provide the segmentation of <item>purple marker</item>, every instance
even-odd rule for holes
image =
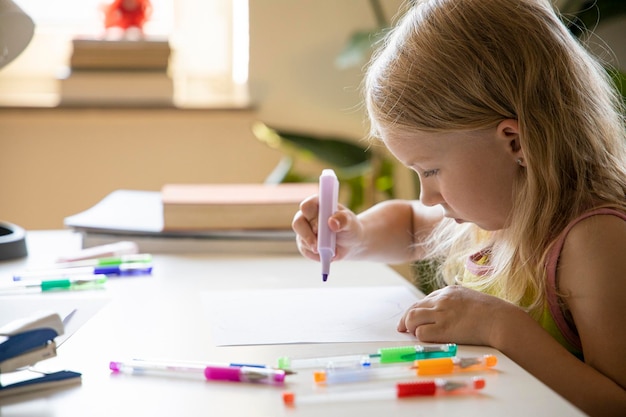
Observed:
[[[46,279],[71,276],[79,275],[102,274],[109,276],[123,276],[148,275],[152,273],[152,263],[133,262],[131,263],[124,263],[117,265],[112,265],[92,266],[69,268],[37,269],[26,271],[18,275],[13,276],[13,281],[19,281],[31,279]]]
[[[335,254],[336,238],[336,233],[331,231],[328,225],[328,221],[331,215],[337,211],[339,184],[337,177],[332,169],[324,169],[319,179],[319,206],[318,229],[318,251],[322,268],[322,275],[323,281],[327,281],[329,273],[331,261]]]

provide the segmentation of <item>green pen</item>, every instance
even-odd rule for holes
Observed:
[[[86,267],[91,266],[95,267],[102,266],[110,266],[133,263],[152,263],[152,254],[130,254],[120,256],[91,259],[56,263],[52,266],[48,266],[45,268],[59,268],[82,267]]]
[[[290,369],[327,368],[353,366],[359,366],[366,367],[384,364],[390,364],[412,362],[416,360],[450,357],[456,356],[457,350],[457,345],[452,343],[445,344],[417,345],[382,348],[375,353],[315,358],[309,358],[293,359],[286,357],[279,358],[278,363],[278,369]]]
[[[79,275],[68,277],[58,278],[50,280],[32,281],[22,281],[17,285],[4,286],[0,287],[0,294],[2,294],[39,289],[43,292],[70,290],[81,290],[98,288],[105,284],[107,280],[107,276],[103,274],[95,274],[93,275]]]

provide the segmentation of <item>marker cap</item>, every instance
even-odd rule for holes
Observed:
[[[454,363],[451,358],[434,358],[432,359],[428,359],[416,361],[417,369],[417,375],[423,376],[427,375],[448,374],[454,372]]]
[[[379,350],[380,358],[380,363],[393,363],[435,358],[450,357],[455,356],[457,351],[457,344],[444,344],[446,345],[427,346],[423,347],[419,346],[417,347],[413,346],[395,347],[383,348]]]
[[[436,384],[431,381],[426,382],[420,382],[400,383],[396,385],[397,391],[397,397],[401,398],[419,396],[430,396],[435,395],[437,388]]]

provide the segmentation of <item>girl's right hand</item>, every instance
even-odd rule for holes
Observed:
[[[310,259],[319,261],[319,254],[317,250],[318,219],[319,209],[319,199],[316,194],[304,200],[300,205],[300,210],[296,213],[292,222],[292,227],[296,234],[296,241],[298,249],[303,256]],[[336,232],[336,246],[334,260],[338,260],[348,258],[350,254],[356,252],[363,240],[363,226],[357,217],[355,213],[340,204],[337,211],[329,219],[328,225],[331,231]]]

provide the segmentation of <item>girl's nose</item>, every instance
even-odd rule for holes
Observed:
[[[422,184],[420,188],[420,200],[424,205],[429,206],[434,206],[440,204],[444,202],[443,198],[436,187],[429,186],[427,187]]]

